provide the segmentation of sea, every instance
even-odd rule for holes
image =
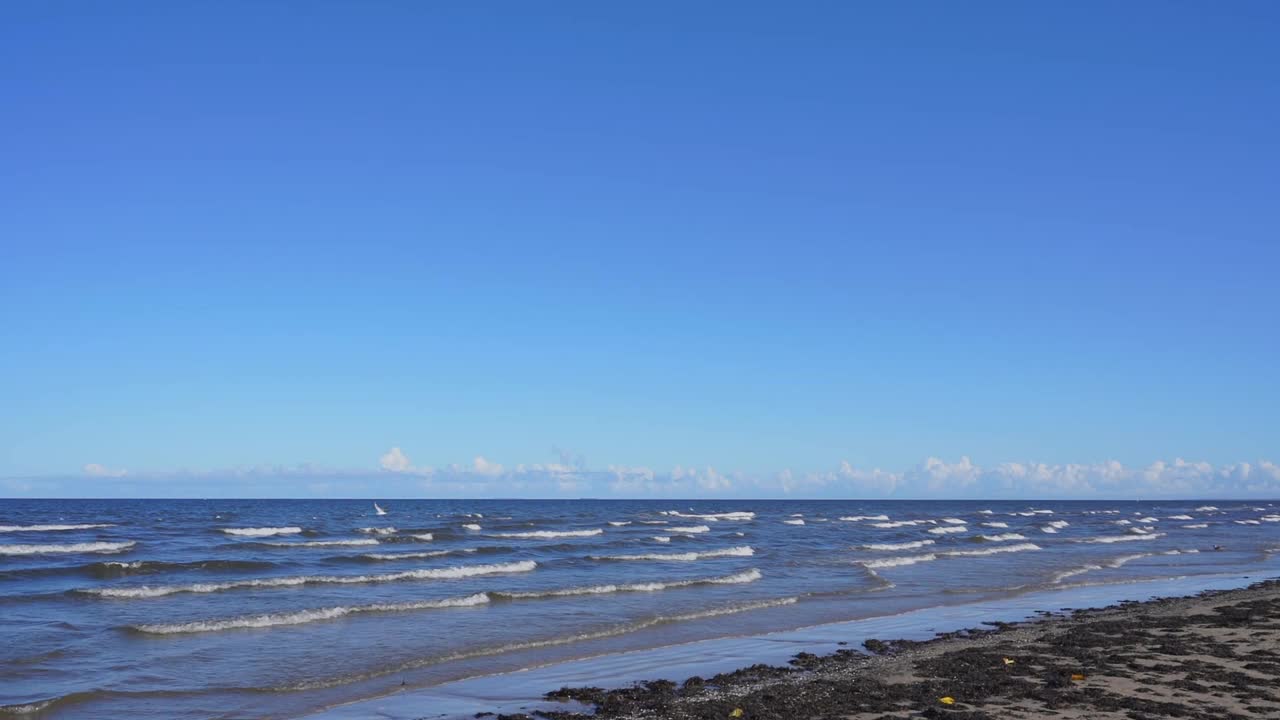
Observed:
[[[1048,590],[1142,583],[1169,578],[1274,575],[1280,550],[1280,501],[939,501],[303,500],[4,500],[0,509],[0,718],[297,718],[388,695],[563,663],[720,638],[744,637],[982,602],[998,604]]]

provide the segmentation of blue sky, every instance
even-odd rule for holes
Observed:
[[[842,495],[1225,493],[1279,495],[1280,303],[1280,83],[1280,8],[1273,3],[707,3],[134,3],[127,6],[42,2],[0,8],[0,494]]]

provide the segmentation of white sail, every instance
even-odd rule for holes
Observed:
[[[382,508],[374,501],[374,507],[377,515],[381,516],[387,514],[387,511]]]

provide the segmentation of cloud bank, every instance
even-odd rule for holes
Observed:
[[[93,463],[83,465],[80,476],[0,478],[0,495],[39,497],[269,497],[610,498],[772,498],[921,499],[926,498],[1033,499],[1280,498],[1280,465],[1267,460],[1219,464],[1175,458],[1132,467],[1116,461],[1058,464],[1022,461],[983,465],[964,455],[955,461],[931,456],[904,471],[857,467],[846,460],[821,471],[784,470],[766,473],[721,470],[711,466],[676,466],[667,470],[626,464],[591,468],[582,456],[556,450],[558,462],[505,465],[477,454],[470,462],[433,467],[416,464],[402,447],[392,446],[364,468],[329,468],[310,464],[249,466],[217,470],[127,471]]]

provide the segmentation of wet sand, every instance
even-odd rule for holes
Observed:
[[[801,653],[785,667],[758,665],[708,678],[691,678],[679,684],[661,679],[620,689],[564,688],[547,694],[547,700],[570,701],[565,710],[536,710],[531,715],[479,713],[496,720],[535,717],[569,720],[589,718],[758,719],[837,718],[843,720],[903,718],[1011,719],[1080,718],[1143,720],[1158,718],[1280,718],[1280,581],[1270,580],[1243,589],[1206,592],[1196,596],[1122,604],[1101,609],[1052,614],[1027,622],[1005,623],[940,635],[929,642],[876,639],[823,656]],[[594,708],[594,715],[580,713],[578,701]]]

